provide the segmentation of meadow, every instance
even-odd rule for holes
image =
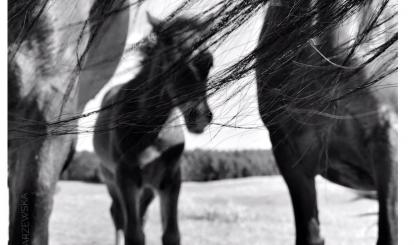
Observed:
[[[292,210],[289,195],[285,184],[280,176],[266,176],[203,182],[184,182],[179,204],[182,245],[255,245],[294,244],[294,231]],[[114,230],[109,213],[110,199],[103,184],[87,183],[76,181],[60,181],[55,197],[54,206],[50,226],[51,244],[60,245],[92,245],[96,244],[103,245],[114,244]],[[318,176],[317,183],[320,218],[322,223],[322,232],[326,240],[326,244],[345,245],[362,244],[375,244],[377,228],[377,222],[376,213],[378,209],[376,201],[362,198],[352,190],[330,183]],[[149,208],[145,229],[147,245],[160,245],[161,230],[158,201],[156,198]]]

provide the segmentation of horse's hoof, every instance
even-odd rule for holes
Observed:
[[[309,233],[309,238],[308,240],[310,245],[324,245],[324,240],[322,236],[320,235],[320,231],[319,224],[315,218],[312,218],[309,223],[308,225]]]
[[[125,245],[125,243],[124,234],[122,230],[116,230],[115,237],[115,245]]]
[[[324,239],[320,239],[322,240],[315,242],[313,242],[309,245],[324,245],[325,244]]]
[[[162,237],[162,244],[165,245],[180,245],[180,235],[178,234],[164,234]]]

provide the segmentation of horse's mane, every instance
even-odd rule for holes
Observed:
[[[278,63],[282,64],[287,61],[292,60],[303,46],[308,45],[309,40],[316,36],[321,36],[334,26],[344,22],[353,14],[371,4],[374,0],[329,1],[319,0],[320,6],[317,12],[313,7],[306,12],[298,15],[291,15],[288,20],[284,21],[276,27],[277,31],[273,32],[267,40],[234,63],[221,69],[211,76],[209,93],[213,94],[233,83],[252,74],[257,69],[255,59],[261,54],[264,61],[273,64]],[[218,46],[228,39],[230,35],[237,30],[263,9],[266,4],[276,5],[290,1],[247,0],[233,1],[221,0],[210,8],[191,18],[177,17],[196,3],[196,0],[186,0],[166,20],[176,24],[170,26],[172,31],[180,28],[197,27],[196,18],[204,18],[209,15],[208,21],[212,26],[203,35],[197,44],[201,46],[208,42],[210,46]],[[358,48],[370,42],[369,36],[383,24],[392,23],[398,15],[396,8],[389,18],[379,18],[391,4],[390,0],[378,0],[378,4],[372,13],[365,28],[358,34],[354,43],[343,52],[352,56]],[[398,32],[395,27],[387,30],[389,38],[373,45],[370,49],[364,62],[358,65],[359,70],[380,59],[384,59],[383,55],[396,45],[398,40]],[[398,70],[397,64],[378,69],[374,76],[351,89],[342,96],[346,96],[354,91],[367,89]],[[294,40],[281,49],[278,45],[277,39],[283,38],[294,30],[299,30],[303,33],[297,36],[297,40]],[[147,55],[153,51],[153,43],[145,38],[140,50]],[[318,11],[323,11],[329,21],[321,22],[316,25],[311,24],[318,15]],[[387,56],[384,64],[396,64],[397,55],[395,50],[395,55]],[[79,115],[58,124],[82,118],[91,114]],[[307,0],[295,0],[295,5],[299,6]],[[339,64],[347,68],[348,63]],[[274,69],[279,69],[276,64]],[[146,0],[140,0],[139,4]],[[337,72],[344,70],[339,68]],[[52,125],[58,123],[53,121]]]
[[[179,32],[187,30],[195,30],[201,33],[205,30],[203,29],[204,25],[202,23],[199,18],[192,18],[183,16],[179,16],[172,19],[166,21],[162,25],[164,26],[160,34],[163,35],[167,35],[172,36]],[[157,34],[152,31],[138,43],[137,42],[138,49],[142,55],[143,55],[144,59],[152,56],[156,49],[158,39]]]
[[[200,32],[202,32],[204,27],[203,23],[200,18],[196,17],[179,16],[166,21],[164,31],[172,33],[175,33],[184,30],[196,30]]]

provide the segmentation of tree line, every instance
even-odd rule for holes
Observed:
[[[185,151],[180,160],[183,181],[208,181],[235,178],[240,178],[252,176],[258,176],[275,175],[279,174],[274,158],[270,150],[247,150],[233,151],[205,150],[197,149],[195,150]],[[61,174],[61,179],[66,180],[75,180],[101,183],[102,178],[99,169],[100,160],[95,153],[87,151],[82,151],[76,153],[72,161],[66,170]]]

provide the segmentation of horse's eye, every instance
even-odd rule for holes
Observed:
[[[199,55],[193,59],[192,63],[195,67],[196,68],[201,79],[206,79],[209,73],[210,69],[212,65],[212,58],[203,54],[201,54]]]
[[[213,58],[211,54],[203,52],[204,53],[200,53],[194,60],[194,64],[199,68],[206,69],[210,69],[213,64]]]
[[[166,45],[171,45],[175,42],[174,41],[173,37],[166,32],[162,32],[164,33],[160,33],[159,36],[159,37],[163,44],[164,43]]]
[[[163,40],[166,45],[172,45],[174,42],[172,37],[165,37]]]
[[[207,52],[202,52],[196,57],[194,59],[193,63],[197,68],[202,78],[204,79],[207,77],[210,70],[213,64],[213,58],[211,54]]]

